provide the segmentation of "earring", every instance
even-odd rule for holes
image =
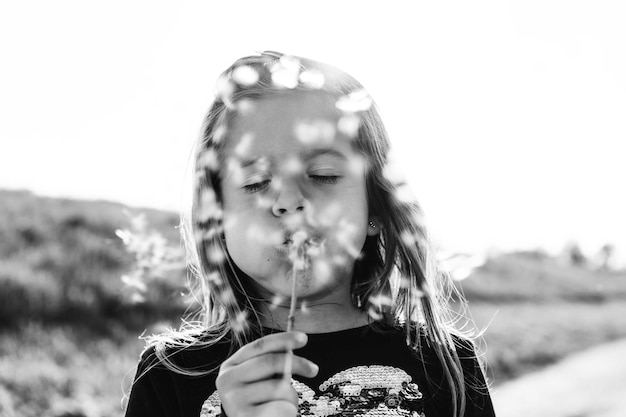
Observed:
[[[369,226],[374,229],[377,227],[375,223],[373,223],[375,222],[370,220],[369,222]]]

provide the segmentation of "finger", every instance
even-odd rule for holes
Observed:
[[[223,363],[228,366],[232,366],[240,364],[254,357],[273,352],[282,352],[297,349],[304,346],[307,342],[307,337],[305,333],[299,332],[283,332],[266,336],[258,339],[242,347]]]
[[[233,400],[237,402],[255,406],[274,401],[285,401],[297,405],[298,403],[298,396],[290,381],[278,378],[274,379],[269,379],[246,385],[237,390],[231,391]]]
[[[288,353],[283,352],[279,353],[270,353],[255,357],[245,362],[225,370],[222,377],[228,380],[236,374],[240,382],[248,383],[265,379],[270,378],[276,375],[281,375],[284,371]],[[312,378],[316,375],[319,369],[317,365],[308,359],[294,355],[292,365],[292,373],[306,377]]]
[[[298,415],[298,407],[290,402],[280,401],[275,401],[263,404],[257,407],[254,416],[263,417],[294,417]]]

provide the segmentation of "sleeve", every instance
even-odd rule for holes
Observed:
[[[166,371],[160,366],[154,350],[154,348],[148,348],[141,356],[127,406],[125,416],[128,417],[164,417],[176,415],[174,411],[175,405],[164,393],[171,392],[175,392],[173,382]]]
[[[457,351],[463,369],[466,388],[466,409],[464,415],[466,417],[495,417],[492,401],[490,395],[489,388],[480,363],[476,354],[476,350],[472,342],[465,340],[457,340]]]

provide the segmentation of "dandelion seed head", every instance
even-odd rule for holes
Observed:
[[[369,109],[372,105],[372,100],[366,90],[362,89],[351,92],[350,94],[349,94],[338,99],[336,103],[336,107],[341,110],[347,113],[353,113],[361,111],[365,111]]]
[[[296,123],[294,130],[294,134],[301,143],[305,145],[329,145],[334,141],[336,133],[335,125],[329,121],[324,119],[318,119],[308,122],[302,122]]]
[[[232,80],[236,82],[236,83],[245,87],[249,87],[257,83],[259,79],[259,73],[252,67],[248,65],[240,65],[233,70],[231,74]]]
[[[360,120],[358,116],[352,113],[343,116],[338,120],[337,125],[337,129],[342,133],[348,137],[352,139],[357,137],[359,126],[360,128]]]
[[[299,81],[306,87],[314,89],[318,89],[322,88],[325,82],[325,78],[322,72],[315,69],[306,70],[301,73],[300,72]]]

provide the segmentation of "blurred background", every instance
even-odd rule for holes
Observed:
[[[395,146],[396,157],[423,208],[442,262],[467,296],[477,328],[484,329],[485,353],[498,416],[622,416],[626,411],[616,400],[626,389],[626,370],[618,358],[626,353],[626,202],[621,191],[626,174],[622,144],[626,138],[626,6],[620,1],[489,1],[428,3],[354,1],[297,3],[285,1],[179,2],[142,1],[74,2],[26,1],[0,4],[0,297],[0,416],[120,416],[123,392],[128,390],[143,343],[138,337],[174,325],[192,302],[186,297],[184,265],[178,230],[178,211],[186,209],[190,181],[187,165],[218,74],[239,56],[268,48],[333,63],[358,78],[377,102]]]

